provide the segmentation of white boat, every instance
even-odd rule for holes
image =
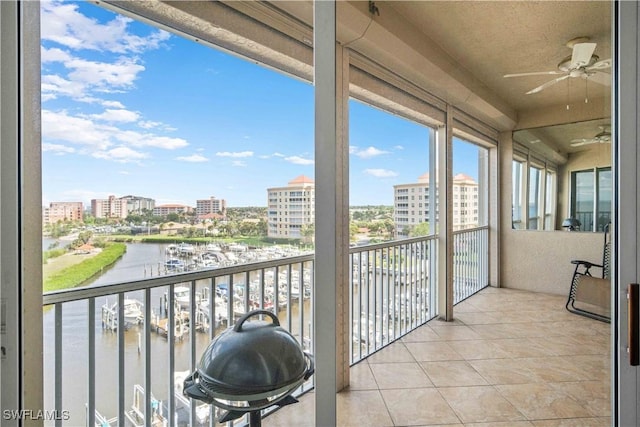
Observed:
[[[222,248],[218,245],[213,243],[210,243],[205,246],[206,253],[207,252],[221,252]]]
[[[144,321],[143,303],[134,299],[124,299],[124,315],[125,329],[131,326],[140,324]],[[114,330],[117,328],[118,318],[118,302],[111,304],[107,300],[102,308],[102,322],[104,327]]]
[[[185,266],[183,261],[179,259],[175,258],[171,258],[165,261],[165,267],[167,271],[180,271],[184,270]]]
[[[191,255],[195,254],[195,248],[192,244],[184,243],[180,243],[177,248],[178,250],[178,255],[184,256]]]

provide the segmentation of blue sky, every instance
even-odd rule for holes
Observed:
[[[132,194],[155,199],[157,204],[176,203],[194,206],[197,199],[213,197],[227,200],[228,206],[266,206],[266,188],[283,186],[298,175],[314,176],[313,86],[309,84],[222,52],[118,15],[87,2],[42,2],[42,60],[43,206],[53,201],[81,201],[88,205],[91,199]],[[428,167],[428,128],[352,100],[350,104],[350,205],[393,204],[393,184],[414,182]],[[464,172],[476,178],[476,149],[456,142],[454,149],[454,173]]]

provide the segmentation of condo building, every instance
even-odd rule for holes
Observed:
[[[193,212],[193,207],[179,204],[165,204],[163,205],[159,205],[153,208],[153,216],[164,216],[175,213],[176,214]]]
[[[199,218],[211,214],[217,214],[225,216],[226,212],[226,199],[217,199],[212,196],[208,199],[204,199],[196,200],[196,213]]]
[[[43,207],[43,225],[49,225],[66,221],[83,221],[83,206],[82,202],[51,202],[48,207]]]
[[[407,236],[412,228],[423,222],[428,222],[431,204],[429,194],[429,174],[425,173],[419,177],[416,183],[394,185],[394,219],[397,236]],[[453,183],[453,230],[461,230],[478,226],[479,205],[478,194],[478,184],[471,176],[461,173],[454,176]],[[438,190],[436,184],[436,221],[438,217],[438,207],[437,200]]]
[[[92,215],[96,218],[126,218],[128,214],[127,208],[128,202],[125,198],[118,198],[112,195],[105,199],[91,199],[91,209]]]
[[[120,198],[127,201],[127,213],[133,213],[140,214],[146,211],[153,211],[155,204],[155,200],[150,198],[142,197],[138,196],[128,195]]]
[[[268,188],[268,208],[267,212],[268,232],[268,237],[281,238],[303,238],[302,229],[304,225],[309,225],[315,223],[315,214],[314,210],[315,196],[315,187],[313,179],[301,175],[289,182],[287,186],[281,187]]]

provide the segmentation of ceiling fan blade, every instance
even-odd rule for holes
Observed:
[[[590,72],[585,74],[585,78],[586,78],[591,82],[592,82],[607,86],[611,86],[611,81],[612,79],[610,74],[606,72],[597,71],[597,72],[592,71]]]
[[[553,71],[533,72],[521,73],[509,74],[505,74],[503,77],[507,78],[514,77],[528,76],[543,75],[556,75],[563,74],[566,72],[555,70]]]
[[[565,75],[552,80],[547,82],[525,93],[528,94],[532,94],[537,93],[541,91],[550,86],[570,77],[569,75]]]
[[[591,60],[591,59],[596,47],[596,43],[577,43],[573,46],[573,50],[571,62],[570,69],[576,69],[587,66]]]
[[[592,70],[603,70],[609,68],[611,68],[611,59],[606,59],[597,62],[590,66],[585,69],[589,71]]]

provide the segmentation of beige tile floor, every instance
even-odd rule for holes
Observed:
[[[350,373],[350,387],[337,395],[338,426],[437,426],[512,427],[607,426],[611,425],[610,382],[611,376],[610,325],[566,312],[564,307],[565,297],[506,289],[488,288],[455,306],[453,322],[432,321],[352,367]],[[308,392],[297,404],[286,407],[263,419],[264,427],[314,425],[314,395]]]

